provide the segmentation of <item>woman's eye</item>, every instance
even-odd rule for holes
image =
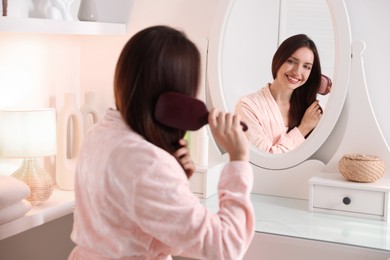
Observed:
[[[294,61],[290,59],[288,59],[287,62],[289,64],[294,64]]]
[[[311,70],[311,66],[309,65],[304,65],[304,68],[308,70]]]

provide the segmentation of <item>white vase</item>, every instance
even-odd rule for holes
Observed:
[[[73,93],[66,93],[65,96],[63,108],[59,111],[57,125],[57,144],[56,167],[56,181],[59,188],[65,190],[74,190],[74,185],[75,169],[78,155],[79,155],[84,134],[82,113],[78,108],[76,104],[76,95]]]
[[[87,132],[92,126],[94,124],[98,122],[100,118],[95,102],[95,93],[93,92],[86,92],[85,94],[85,98],[84,103],[80,109],[82,114],[83,118],[84,131]]]
[[[71,11],[71,7],[74,1],[75,0],[64,0],[60,1],[56,0],[45,0],[46,4],[43,6],[45,15],[48,19],[72,21],[73,19],[72,13]]]
[[[80,3],[78,14],[78,19],[81,21],[90,21],[92,22],[97,21],[98,17],[95,1],[96,0],[81,0]]]
[[[8,1],[7,2],[7,16],[11,17],[24,18],[28,18],[29,16],[29,4],[31,4],[31,1],[21,0],[10,0]]]
[[[193,147],[193,151],[192,149],[193,154],[193,158],[196,165],[199,166],[207,167],[208,165],[209,153],[208,154],[209,148],[209,137],[207,133],[207,130],[205,126],[201,127],[198,131],[194,132],[195,134],[191,140],[191,144]]]

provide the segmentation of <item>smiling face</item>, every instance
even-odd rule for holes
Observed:
[[[296,50],[282,65],[279,69],[276,76],[275,81],[281,86],[285,89],[293,90],[301,86],[306,82],[310,75],[314,60],[314,55],[312,51],[307,47],[303,47]]]

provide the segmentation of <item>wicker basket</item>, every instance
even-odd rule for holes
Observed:
[[[383,177],[385,169],[385,165],[383,160],[376,156],[359,154],[345,154],[339,162],[338,166],[340,172],[346,179],[351,181],[367,183],[374,182],[382,177]]]

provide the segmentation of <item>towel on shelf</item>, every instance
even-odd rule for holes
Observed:
[[[20,218],[24,216],[31,208],[31,204],[28,200],[23,199],[4,208],[0,209],[0,225]]]
[[[23,199],[27,198],[30,192],[30,190],[27,184],[26,184],[22,181],[15,178],[11,176],[0,176],[0,210],[6,207],[22,200]]]

